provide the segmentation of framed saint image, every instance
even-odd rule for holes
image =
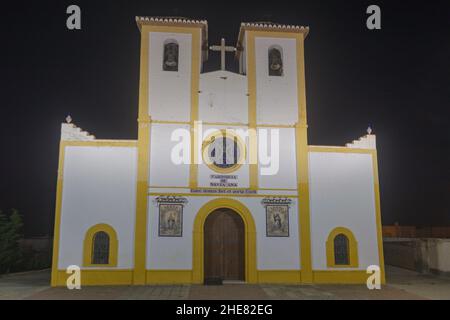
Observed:
[[[266,205],[266,237],[289,237],[289,205]]]
[[[170,204],[160,203],[159,206],[159,237],[182,237],[183,204]]]

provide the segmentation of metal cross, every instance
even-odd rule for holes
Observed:
[[[216,45],[210,46],[210,48],[209,49],[213,51],[220,51],[221,53],[221,70],[225,70],[225,53],[228,52],[235,52],[236,50],[236,48],[231,46],[226,46],[225,44],[225,40],[223,37],[221,40],[221,44],[220,46]]]

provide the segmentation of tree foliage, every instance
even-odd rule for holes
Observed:
[[[19,240],[20,241],[23,237],[22,229],[23,227],[23,221],[17,209],[13,209],[9,215],[3,214],[0,210],[0,273],[7,273],[14,270],[21,264],[23,256]]]

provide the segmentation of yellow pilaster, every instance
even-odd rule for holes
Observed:
[[[199,161],[198,156],[199,149],[198,140],[198,136],[202,137],[202,132],[198,132],[197,122],[199,118],[199,99],[200,59],[201,54],[200,49],[200,29],[190,31],[192,34],[192,51],[191,58],[192,56],[191,65],[191,111],[190,115],[191,137],[191,156],[190,175],[189,182],[190,188],[197,188],[198,184],[198,165]]]
[[[59,153],[58,173],[57,182],[57,194],[56,199],[55,218],[54,229],[53,250],[52,261],[51,282],[51,286],[53,287],[58,285],[58,271],[59,249],[60,236],[61,214],[62,202],[63,180],[63,175],[65,152],[65,145],[63,141],[60,142]]]
[[[252,32],[247,32],[247,39],[248,65],[247,67],[248,91],[248,116],[249,138],[249,153],[250,189],[254,190],[258,189],[258,159],[257,155],[258,145],[256,130],[257,130],[257,118],[256,84],[256,73],[255,50],[255,34]]]
[[[150,136],[150,129],[151,119],[148,112],[148,81],[149,37],[150,31],[147,26],[143,26],[141,33],[140,77],[139,98],[138,140],[137,146],[138,152],[137,178],[136,195],[136,209],[135,232],[135,249],[133,279],[133,284],[138,285],[145,285],[146,281],[146,247],[147,215],[149,164]]]
[[[386,283],[385,276],[384,255],[383,248],[382,227],[381,214],[380,200],[379,181],[378,164],[377,155],[377,151],[373,149],[372,154],[372,161],[374,182],[375,202],[376,217],[377,237],[378,246],[379,264],[380,269],[381,273],[381,283],[384,284]]]
[[[191,117],[190,121],[191,129],[191,154],[190,181],[190,187],[197,187],[197,143],[195,127],[195,122],[198,118],[198,99],[200,68],[201,46],[201,28],[198,26],[188,27],[184,27],[168,25],[141,25],[141,32],[140,80],[139,99],[139,118],[138,141],[137,145],[138,149],[137,188],[135,238],[135,264],[133,274],[133,284],[142,285],[146,284],[146,271],[147,237],[147,215],[152,213],[148,212],[149,163],[150,155],[150,132],[152,120],[150,116],[151,110],[151,106],[149,106],[149,88],[149,54],[150,32],[185,33],[192,35],[192,56],[191,65],[192,69],[191,84]]]
[[[308,164],[307,126],[303,125],[297,125],[295,129],[296,142],[297,164],[298,203],[299,224],[300,246],[301,270],[301,278],[303,283],[312,283],[312,271],[311,248],[310,216],[309,193]]]
[[[304,34],[299,34],[296,39],[297,59],[297,67],[298,87],[297,91],[298,95],[298,123],[295,128],[296,136],[297,167],[298,199],[299,221],[300,245],[301,271],[301,280],[305,283],[313,283],[311,248],[310,216],[309,193],[309,178],[307,128],[306,99],[305,73],[304,52]]]

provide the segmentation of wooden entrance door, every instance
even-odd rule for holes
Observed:
[[[204,229],[204,278],[205,282],[214,282],[218,280],[245,280],[245,248],[244,225],[243,221],[240,215],[229,209],[219,209],[209,214],[205,222]]]

